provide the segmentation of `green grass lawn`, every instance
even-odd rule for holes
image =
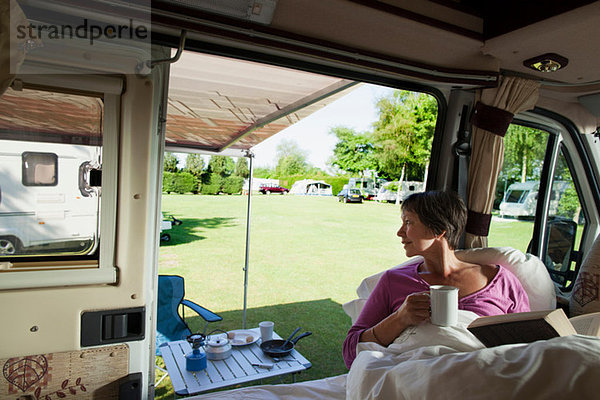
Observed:
[[[396,234],[401,222],[399,208],[392,204],[369,202],[358,204],[340,204],[335,197],[253,195],[250,234],[247,328],[256,327],[261,320],[274,320],[276,332],[285,337],[298,326],[314,334],[298,342],[298,350],[312,362],[313,367],[297,377],[299,381],[347,373],[341,354],[342,343],[351,322],[340,306],[356,297],[355,290],[363,278],[407,260],[400,241]],[[209,329],[237,329],[242,327],[243,290],[246,234],[246,213],[248,198],[244,196],[163,195],[162,209],[165,215],[173,215],[184,222],[169,231],[173,240],[160,246],[159,274],[178,274],[186,278],[186,297],[222,315],[224,322],[212,324]],[[526,250],[533,223],[514,220],[494,221],[489,246],[510,246]],[[165,379],[157,389],[157,398],[172,398],[173,394],[169,379]],[[191,318],[192,330],[200,330],[201,324],[197,318]]]

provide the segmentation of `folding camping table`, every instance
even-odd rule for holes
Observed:
[[[231,356],[224,360],[207,360],[207,369],[196,372],[187,371],[185,367],[186,363],[185,354],[192,351],[191,345],[185,340],[164,343],[159,347],[176,394],[182,396],[190,395],[225,387],[288,374],[294,374],[307,369],[311,367],[311,363],[295,349],[288,356],[275,360],[264,354],[260,347],[260,339],[256,342],[249,345],[233,347]],[[253,363],[274,364],[271,369],[252,366]],[[259,328],[250,329],[260,336]],[[274,339],[282,339],[278,334],[273,333]]]

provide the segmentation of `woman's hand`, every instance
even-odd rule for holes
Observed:
[[[409,326],[417,325],[430,319],[430,301],[429,292],[421,292],[417,293],[414,293],[406,297],[404,303],[393,313],[402,328],[402,330]]]
[[[395,340],[404,330],[410,326],[417,325],[430,319],[430,301],[429,292],[419,292],[407,296],[403,304],[397,310],[373,327],[364,331],[361,335],[359,340],[362,342],[375,342],[381,345],[386,346]]]

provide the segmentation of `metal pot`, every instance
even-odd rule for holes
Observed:
[[[297,341],[312,334],[312,332],[305,332],[300,335],[292,340],[291,338],[287,340],[280,339],[265,341],[260,346],[263,352],[270,357],[279,358],[289,355],[294,348]]]
[[[230,343],[226,333],[224,334],[220,334],[209,336],[207,338],[205,349],[206,355],[209,360],[222,360],[227,358],[231,355],[232,351],[232,347]]]

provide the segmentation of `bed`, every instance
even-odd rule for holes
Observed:
[[[315,399],[472,399],[544,399],[558,397],[563,398],[600,399],[600,338],[576,335],[532,343],[485,348],[465,327],[478,316],[468,311],[459,311],[459,324],[453,327],[439,327],[428,323],[406,329],[388,348],[372,343],[359,343],[356,358],[348,374],[316,380],[291,384],[258,386],[196,396],[192,399],[282,399],[286,400]],[[456,252],[460,259],[473,262],[500,264],[511,270],[520,280],[529,297],[532,311],[556,308],[555,288],[543,264],[538,258],[511,248],[486,248]],[[353,322],[379,279],[380,273],[364,279],[357,290],[358,298],[342,306]],[[414,258],[399,266],[414,262]]]

